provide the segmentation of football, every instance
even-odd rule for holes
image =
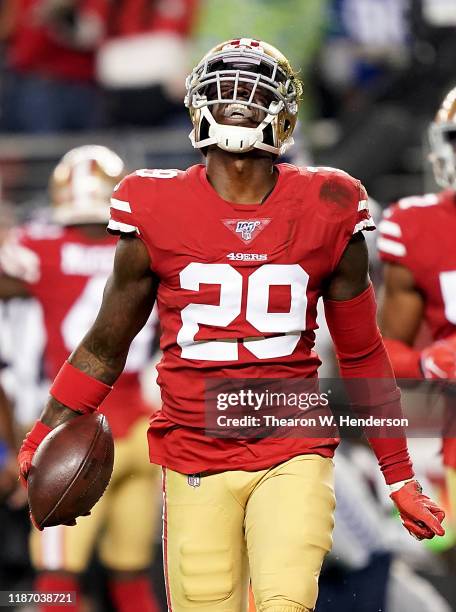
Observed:
[[[31,514],[36,524],[40,529],[66,523],[89,512],[103,494],[109,482],[112,473],[114,457],[114,446],[111,431],[106,417],[98,412],[77,417],[55,428],[45,439],[38,448],[34,456],[28,478],[28,497]]]

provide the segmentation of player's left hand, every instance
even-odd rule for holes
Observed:
[[[420,485],[416,480],[412,480],[390,495],[400,514],[404,526],[411,534],[419,540],[426,539],[431,539],[436,535],[441,536],[445,534],[445,531],[441,524],[445,516],[445,512],[434,502],[428,497],[422,493],[422,489]]]

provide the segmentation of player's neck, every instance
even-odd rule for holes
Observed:
[[[208,150],[206,164],[207,178],[220,197],[233,203],[244,204],[261,203],[274,187],[277,181],[278,174],[274,170],[272,159],[269,155],[255,154],[242,154],[238,155],[226,152],[218,148]]]

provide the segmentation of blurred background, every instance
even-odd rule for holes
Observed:
[[[235,37],[263,39],[278,47],[289,59],[305,84],[301,116],[289,162],[339,167],[362,180],[374,202],[376,214],[396,199],[436,189],[427,159],[426,130],[446,92],[456,84],[456,0],[36,0],[0,0],[0,243],[11,228],[27,221],[47,217],[49,177],[58,160],[72,147],[88,144],[106,145],[119,154],[129,168],[184,168],[202,160],[188,140],[191,125],[183,104],[185,76],[204,53],[218,42]],[[391,506],[374,457],[365,446],[346,442],[340,448],[337,461],[338,514],[334,548],[324,568],[317,612],[446,612],[456,609],[456,538],[449,524],[448,535],[427,545],[413,541],[391,513]],[[47,387],[39,365],[44,337],[38,304],[14,300],[0,305],[0,359],[5,365],[1,379],[13,409],[17,429],[27,429],[41,411]],[[0,472],[0,589],[31,589],[34,575],[27,548],[29,524],[23,498]],[[412,440],[412,449],[420,481],[442,501],[445,497],[438,440]],[[113,610],[106,588],[104,571],[95,554],[83,580],[86,610]],[[154,562],[149,577],[165,611],[160,545],[160,531],[157,525]],[[153,404],[158,402],[152,362],[145,378],[145,392]],[[322,355],[327,355],[327,375],[331,373],[331,354],[324,331],[319,340]],[[373,277],[380,285],[381,273],[372,243]],[[6,466],[5,455],[0,454],[0,470]]]

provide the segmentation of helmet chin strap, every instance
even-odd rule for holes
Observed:
[[[200,148],[215,144],[223,150],[234,153],[245,153],[257,148],[278,155],[283,152],[284,147],[278,148],[263,142],[264,133],[263,129],[273,121],[274,115],[268,114],[262,122],[255,128],[250,128],[232,125],[225,125],[217,123],[212,114],[207,106],[203,106],[201,109],[202,116],[209,122],[209,137],[197,142],[195,139],[195,129],[190,134],[190,139],[194,148]]]

